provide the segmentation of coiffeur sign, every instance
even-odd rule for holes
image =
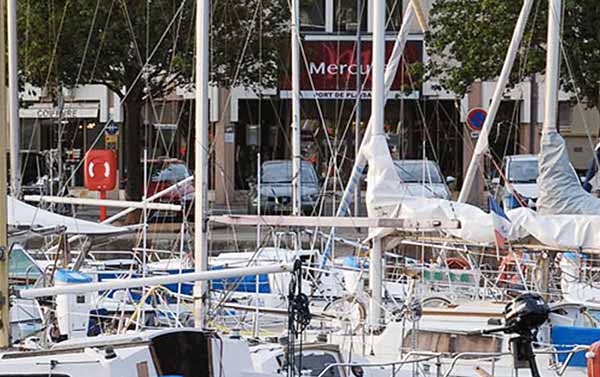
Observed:
[[[372,45],[370,41],[363,41],[361,45],[361,67],[356,66],[356,41],[311,41],[303,41],[307,63],[301,62],[302,70],[300,83],[302,98],[315,98],[332,99],[355,98],[356,94],[356,81],[359,68],[362,80],[366,80],[362,94],[362,98],[370,98],[371,82],[370,73],[372,57]],[[404,64],[401,64],[394,79],[390,95],[395,96],[415,97],[419,95],[416,91],[407,95],[406,88],[410,88],[411,80]],[[422,61],[422,41],[407,41],[404,53],[404,60],[409,64]],[[280,94],[282,98],[289,98],[291,94],[291,79],[288,71],[281,79],[281,89]],[[394,41],[386,41],[386,60],[390,56],[394,45]]]

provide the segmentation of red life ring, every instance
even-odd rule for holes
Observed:
[[[586,354],[587,364],[587,373],[588,377],[600,377],[600,342],[594,342],[590,347]]]

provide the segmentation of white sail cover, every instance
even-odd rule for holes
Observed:
[[[41,209],[18,200],[9,196],[7,198],[8,225],[16,227],[26,227],[34,230],[37,228],[49,228],[62,226],[66,228],[65,233],[70,234],[101,235],[112,235],[131,231],[129,228],[117,227],[74,218],[57,214]]]
[[[538,213],[543,214],[594,215],[600,215],[600,200],[584,190],[577,175],[570,162],[565,142],[559,133],[554,130],[544,130],[541,139],[541,148],[539,158],[539,174],[538,178],[539,194],[537,203]]]
[[[367,178],[367,190],[366,203],[369,216],[374,217],[397,217],[419,219],[459,220],[461,224],[461,229],[449,231],[452,235],[462,239],[480,243],[494,243],[494,234],[491,216],[479,208],[468,204],[441,199],[417,197],[408,195],[401,182],[388,149],[387,141],[384,135],[373,135],[365,146],[365,154],[368,160],[369,168]],[[392,232],[391,230],[378,229],[371,231],[370,237],[384,236]]]
[[[528,208],[519,208],[510,211],[506,214],[510,219],[512,224],[511,235],[511,239],[517,239],[521,236],[528,234],[532,236],[540,242],[545,245],[557,248],[563,248],[572,250],[580,248],[589,249],[600,249],[600,216],[594,215],[546,215],[538,213]]]
[[[479,208],[469,204],[440,199],[425,198],[410,196],[402,189],[402,184],[392,161],[385,136],[373,136],[365,146],[365,154],[368,158],[369,168],[367,179],[367,209],[370,217],[395,217],[423,219],[460,220],[461,228],[457,230],[446,230],[448,234],[468,242],[491,244],[495,242],[492,216]],[[525,238],[530,235],[545,245],[558,248],[573,249],[579,248],[600,250],[600,215],[540,214],[528,208],[519,208],[507,212],[507,217],[512,221],[508,239],[513,241]],[[371,231],[370,237],[381,237],[391,234],[391,230],[375,229]],[[562,173],[567,174],[567,168],[571,169],[567,158],[566,167]],[[557,161],[565,166],[561,156]],[[575,187],[570,188],[575,191]]]

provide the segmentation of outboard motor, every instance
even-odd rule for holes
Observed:
[[[535,359],[532,344],[536,339],[539,328],[546,322],[549,316],[550,310],[548,305],[540,295],[536,293],[524,293],[515,298],[512,302],[507,305],[504,311],[504,316],[505,324],[503,327],[486,330],[477,331],[476,334],[490,334],[499,332],[503,332],[507,334],[517,334],[509,340],[510,342],[514,360],[515,368],[530,368],[532,377],[538,377],[540,376]]]
[[[504,312],[506,333],[514,333],[522,335],[529,334],[533,332],[537,332],[537,329],[547,321],[550,311],[549,306],[539,294],[535,293],[525,293],[520,295],[507,305]]]

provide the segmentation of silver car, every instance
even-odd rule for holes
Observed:
[[[292,209],[292,160],[274,160],[265,162],[261,165],[260,200],[261,214],[274,214],[291,213]],[[319,200],[321,188],[318,176],[312,164],[306,161],[301,161],[301,194],[302,212],[309,216],[317,206]],[[252,183],[248,200],[248,213],[252,214],[257,213],[257,209],[259,204],[258,185]]]
[[[430,160],[396,160],[394,163],[402,184],[401,189],[406,195],[410,196],[431,198],[450,199],[451,195],[448,185],[456,180],[452,177],[444,178],[437,163]]]

